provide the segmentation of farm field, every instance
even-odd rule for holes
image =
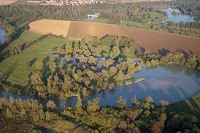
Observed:
[[[159,53],[163,51],[180,52],[187,53],[196,52],[200,51],[200,38],[173,34],[161,32],[146,30],[134,28],[125,27],[117,25],[111,24],[106,24],[90,22],[72,21],[48,20],[44,19],[46,20],[41,20],[30,23],[30,31],[42,34],[53,33],[53,34],[66,36],[69,38],[67,39],[76,40],[80,40],[85,36],[90,35],[97,36],[100,38],[106,35],[113,35],[129,37],[134,39],[136,43],[136,49],[139,50],[143,49],[147,49],[153,52],[159,52]],[[45,26],[45,23],[49,23],[47,24]]]
[[[39,33],[41,34],[45,34],[52,33],[56,35],[61,35],[66,37],[68,33],[68,30],[70,25],[70,21],[55,20],[51,20],[43,19],[44,20],[40,20],[38,21],[32,22],[29,24],[30,28],[29,30],[33,32]]]
[[[71,22],[71,24],[69,30],[69,35],[68,35],[70,39],[80,39],[87,35],[91,35],[101,37],[105,36],[106,34],[113,35],[123,36],[127,37],[132,38],[135,40],[136,44],[136,49],[140,50],[142,48],[150,50],[154,52],[158,52],[158,50],[161,50],[166,49],[170,51],[177,52],[175,51],[196,52],[200,50],[199,44],[200,46],[200,38],[196,38],[192,37],[177,35],[172,34],[153,31],[145,30],[134,28],[129,28],[111,24],[104,24],[88,22]]]

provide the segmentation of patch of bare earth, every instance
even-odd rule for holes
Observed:
[[[0,0],[0,5],[6,5],[16,2],[18,0]]]
[[[61,36],[59,35],[61,35],[65,37],[67,36],[70,25],[70,21],[56,20],[43,19],[41,20],[35,21],[30,23],[29,26],[29,30],[33,32],[35,32],[41,34],[46,34],[51,33],[57,35]]]
[[[134,39],[136,43],[136,48],[137,50],[146,49],[153,51],[151,52],[155,52],[164,53],[168,51],[168,50],[172,52],[180,52],[184,53],[199,52],[200,50],[200,38],[194,37],[184,36],[180,35],[161,32],[152,31],[148,30],[143,30],[141,29],[124,27],[116,25],[87,22],[71,22],[70,28],[69,31],[69,39],[80,39],[87,35],[91,35],[95,36],[102,37],[106,35],[113,35],[129,37]]]

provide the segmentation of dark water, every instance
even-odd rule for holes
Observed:
[[[0,28],[0,45],[4,43],[5,43],[6,39],[5,41],[5,37],[6,33],[4,29]]]
[[[179,10],[175,9],[167,8],[169,9],[162,9],[162,11],[165,11],[167,13],[168,17],[168,18],[162,21],[162,23],[166,23],[167,21],[171,21],[177,23],[182,22],[180,21],[187,22],[195,22],[194,18],[188,15],[183,15],[181,14]],[[174,11],[179,12],[180,14],[181,15],[177,16],[172,15],[173,10]]]
[[[87,98],[83,99],[83,104],[86,105],[88,101],[92,101],[91,100],[96,97],[99,97],[100,99],[99,105],[104,106],[109,105],[111,106],[116,105],[116,100],[121,96],[127,100],[127,106],[131,106],[131,101],[134,96],[136,96],[138,100],[140,99],[144,99],[145,97],[150,96],[154,99],[155,103],[158,105],[160,100],[166,100],[170,103],[174,103],[180,101],[188,99],[197,94],[200,93],[200,72],[197,70],[185,68],[185,67],[177,65],[159,65],[161,66],[146,68],[147,67],[142,67],[141,71],[137,73],[131,74],[135,78],[144,78],[146,79],[142,81],[128,86],[121,86],[117,87],[114,89],[108,89],[104,91],[98,93],[92,94]],[[73,97],[66,100],[67,99],[58,99],[54,100],[58,107],[58,108],[62,108],[67,105],[71,105],[72,106],[76,104],[77,102],[77,97]],[[7,97],[12,96],[15,98],[20,98],[24,100],[30,98],[29,96],[19,96],[14,94],[10,92],[6,92],[1,89],[0,90],[0,97],[4,97],[9,98]]]
[[[9,98],[10,96],[14,98],[21,98],[22,100],[26,100],[32,98],[28,95],[22,96],[14,94],[15,93],[9,92],[8,92],[0,88],[0,98],[6,97],[4,98]]]

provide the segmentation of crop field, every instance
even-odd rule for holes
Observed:
[[[30,28],[29,30],[33,32],[39,33],[42,34],[46,34],[51,33],[57,35],[61,36],[59,35],[61,35],[65,37],[67,36],[69,27],[70,25],[70,21],[54,20],[43,19],[43,20],[36,21],[29,24]]]
[[[88,35],[97,36],[100,38],[106,35],[113,35],[129,37],[134,39],[136,43],[136,49],[139,50],[145,49],[149,50],[153,52],[165,53],[166,51],[177,52],[187,53],[198,52],[200,51],[200,38],[180,35],[161,32],[146,30],[134,28],[130,28],[112,24],[106,24],[90,22],[72,21],[73,22],[66,21],[48,20],[38,20],[40,21],[32,22],[30,25],[30,30],[34,32],[45,34],[46,33],[52,33],[58,35],[62,35],[66,36],[67,32],[69,34],[67,35],[68,39],[76,40],[79,40]],[[48,21],[48,24],[44,25],[47,21]]]

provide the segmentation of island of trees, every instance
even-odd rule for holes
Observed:
[[[176,64],[200,70],[200,54],[179,52],[173,53],[169,51],[165,54],[153,53],[146,49],[139,51],[135,50],[135,43],[133,39],[122,37],[107,35],[101,38],[92,36],[88,36],[79,41],[70,41],[63,37],[50,34],[46,35],[36,35],[27,31],[29,22],[44,18],[68,20],[79,20],[85,17],[87,13],[101,11],[100,19],[109,19],[108,23],[121,24],[125,26],[132,27],[144,28],[149,21],[154,21],[148,24],[149,28],[157,30],[165,30],[171,32],[178,30],[185,34],[196,33],[195,28],[200,28],[199,18],[200,10],[197,3],[195,6],[194,1],[189,1],[183,5],[181,0],[176,2],[159,2],[151,3],[147,2],[134,4],[99,4],[84,6],[69,6],[65,5],[61,7],[55,6],[42,6],[30,4],[12,5],[8,5],[0,6],[0,26],[6,30],[6,43],[0,47],[0,64],[13,62],[9,67],[0,72],[0,88],[18,95],[28,95],[32,98],[27,100],[17,99],[13,97],[5,98],[0,98],[0,131],[7,132],[14,132],[18,131],[29,132],[39,131],[50,132],[56,131],[61,132],[149,132],[157,133],[164,132],[192,132],[196,133],[200,132],[199,111],[199,103],[195,102],[199,100],[199,95],[194,98],[189,99],[191,106],[195,106],[192,111],[188,112],[189,104],[179,104],[169,105],[167,101],[161,100],[160,105],[156,105],[151,97],[147,97],[139,101],[135,95],[132,100],[132,106],[128,107],[124,98],[120,96],[116,102],[116,106],[99,106],[100,99],[96,97],[85,106],[83,106],[83,98],[91,94],[108,89],[112,89],[118,86],[132,84],[137,80],[130,75],[140,70],[142,65],[148,67],[160,65]],[[166,17],[166,14],[154,7],[164,8],[167,3],[171,7],[176,7],[184,14],[189,14],[195,17],[197,21],[193,23],[187,23],[181,22],[178,24],[170,23],[162,26],[159,22]],[[73,96],[77,97],[77,104],[74,106],[66,106],[61,109],[55,104],[55,99],[62,98],[68,98]],[[15,72],[16,77],[10,80],[9,76]],[[22,71],[18,76],[15,69]],[[133,63],[134,58],[140,61],[137,63]],[[157,13],[160,17],[152,17]],[[26,59],[18,59],[27,55]],[[10,130],[14,127],[20,130]],[[193,74],[193,70],[187,73]],[[28,49],[30,53],[25,53]],[[46,52],[50,52],[47,56]],[[15,80],[17,76],[17,84]],[[12,126],[5,126],[10,124]]]

